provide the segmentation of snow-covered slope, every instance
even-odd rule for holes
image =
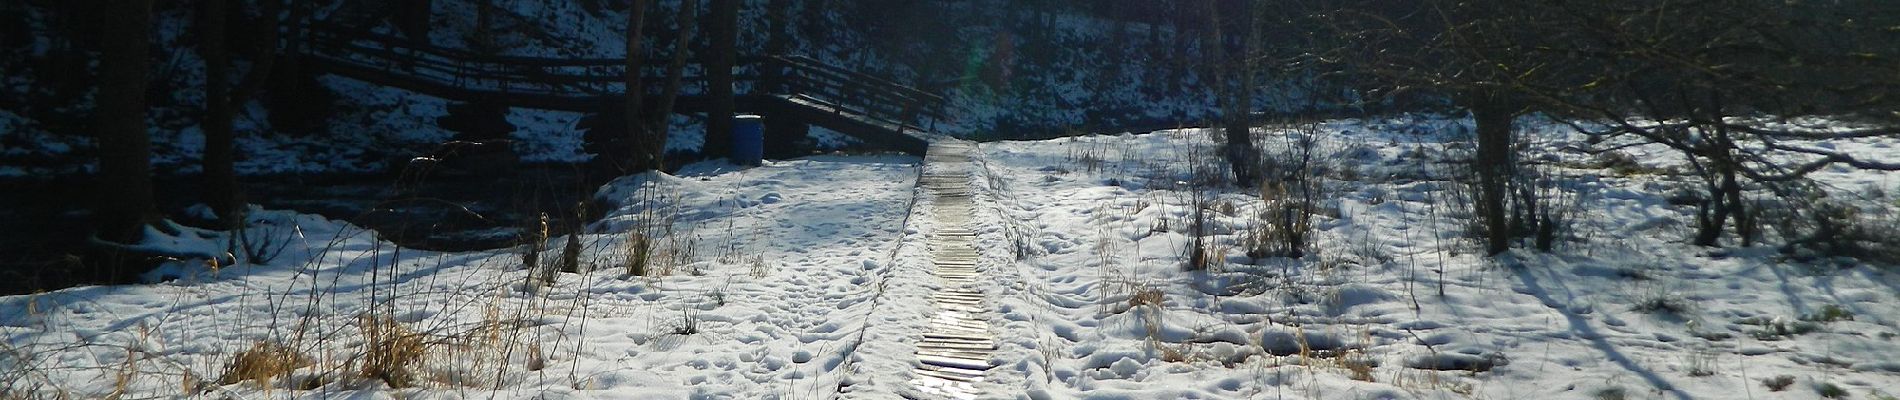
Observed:
[[[1468,134],[1468,121],[1435,117],[1399,117],[1260,129],[1263,148],[1284,161],[1302,137],[1315,144],[1313,176],[1323,181],[1306,254],[1298,259],[1247,253],[1274,218],[1257,213],[1280,196],[1205,184],[1221,169],[1208,130],[981,144],[973,160],[980,281],[998,345],[983,389],[987,398],[1248,398],[1345,399],[1535,398],[1812,399],[1831,387],[1858,398],[1900,395],[1900,314],[1895,267],[1841,258],[1783,257],[1771,247],[1712,249],[1684,244],[1693,209],[1669,204],[1678,179],[1649,170],[1671,164],[1661,149],[1631,148],[1645,168],[1603,169],[1584,154],[1563,150],[1580,139],[1548,124],[1532,124],[1533,153],[1574,214],[1573,227],[1553,253],[1519,250],[1488,260],[1468,233],[1469,206],[1445,175]],[[527,247],[451,254],[398,248],[348,224],[288,212],[260,211],[250,236],[276,254],[269,262],[223,265],[186,255],[221,253],[225,234],[185,228],[147,243],[186,256],[154,274],[181,278],[163,283],[77,288],[1,299],[0,395],[149,396],[429,398],[891,398],[919,392],[906,387],[936,286],[923,240],[933,228],[929,202],[915,202],[919,160],[908,157],[813,157],[750,168],[697,163],[676,174],[626,177],[598,191],[613,208],[575,239],[580,273],[557,273],[548,285],[523,267]],[[1835,186],[1878,188],[1863,195],[1866,223],[1890,223],[1900,176],[1835,169],[1821,176]],[[1199,211],[1208,269],[1187,270]],[[645,273],[631,276],[623,266],[639,241],[652,244]],[[555,237],[533,259],[561,265],[568,237]],[[1892,151],[1891,139],[1837,143],[1865,152]],[[267,383],[237,378],[274,375]]]
[[[601,189],[600,197],[620,206],[578,238],[581,273],[559,273],[552,285],[534,284],[518,249],[464,253],[442,253],[401,249],[347,223],[277,211],[260,211],[252,236],[285,249],[267,263],[243,263],[219,268],[203,259],[179,260],[153,274],[183,278],[155,284],[73,288],[42,294],[1,298],[0,395],[98,398],[121,390],[128,396],[233,393],[242,398],[274,397],[537,398],[563,393],[590,398],[804,398],[860,383],[847,380],[863,358],[893,358],[859,354],[866,327],[887,315],[905,315],[907,304],[884,300],[894,270],[904,268],[897,245],[916,232],[905,232],[918,160],[910,157],[815,157],[744,169],[714,164],[693,165],[678,175],[648,174],[624,178]],[[217,384],[238,354],[260,343],[286,346],[301,359],[296,373],[268,384]],[[216,253],[225,243],[223,234],[186,228],[179,237],[161,234],[147,244],[182,253]],[[381,354],[411,338],[418,351],[393,380],[411,387],[391,390],[387,381],[366,373]],[[652,234],[655,252],[645,276],[630,276],[624,267],[631,235]],[[558,236],[538,258],[552,266],[561,260],[567,238]]]

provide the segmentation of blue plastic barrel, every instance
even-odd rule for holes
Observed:
[[[764,141],[763,135],[764,131],[762,117],[755,115],[738,115],[734,117],[731,153],[728,158],[735,164],[755,166],[762,164]]]

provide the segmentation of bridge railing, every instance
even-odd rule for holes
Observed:
[[[417,81],[463,95],[530,96],[601,99],[625,94],[625,59],[553,58],[496,55],[443,47],[404,37],[322,22],[312,22],[305,28],[304,52],[328,62],[346,64],[359,72],[375,72],[393,80]],[[821,105],[833,112],[854,114],[898,130],[928,130],[944,118],[945,99],[886,79],[829,65],[802,56],[741,57],[734,78],[740,94],[781,96]],[[665,57],[657,57],[642,67],[643,87],[648,94],[658,94],[665,81]],[[704,81],[700,68],[686,68],[682,80],[688,94],[703,93]]]
[[[373,33],[358,29],[323,23],[311,23],[306,30],[306,53],[322,57],[329,61],[345,63],[390,74],[468,90],[505,94],[566,95],[604,95],[624,93],[624,59],[567,59],[490,55],[466,50],[441,47],[399,36]]]
[[[798,56],[773,56],[765,60],[763,75],[768,79],[776,79],[782,94],[824,104],[836,112],[848,112],[891,123],[898,131],[934,129],[935,123],[944,119],[942,112],[946,102],[943,97],[921,91],[878,77],[828,65],[809,58]]]

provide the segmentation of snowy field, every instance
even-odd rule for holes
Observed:
[[[1531,159],[1542,160],[1572,210],[1573,231],[1552,254],[1520,249],[1489,261],[1469,231],[1469,201],[1452,194],[1442,157],[1457,151],[1462,124],[1430,119],[1404,121],[1331,121],[1310,130],[1257,130],[1270,158],[1297,159],[1302,137],[1314,143],[1312,175],[1320,180],[1310,250],[1301,259],[1248,257],[1249,239],[1262,228],[1260,193],[1194,189],[1206,170],[1221,168],[1204,130],[984,144],[992,203],[990,248],[1012,248],[1017,259],[995,270],[1004,372],[993,372],[999,391],[1027,392],[1031,398],[1519,399],[1523,398],[1812,399],[1831,387],[1861,399],[1900,395],[1900,308],[1895,307],[1900,281],[1892,268],[1842,260],[1788,262],[1771,248],[1717,250],[1687,245],[1694,208],[1667,204],[1677,178],[1590,168],[1592,157],[1563,149],[1581,140],[1554,126],[1534,126]],[[1851,194],[1900,189],[1900,176],[1834,169],[1819,178]],[[1207,211],[1204,247],[1214,261],[1206,271],[1185,271],[1195,204]],[[1654,168],[1672,163],[1661,148],[1638,147],[1635,159]],[[1896,154],[1889,140],[1851,144],[1862,154]],[[1889,225],[1894,199],[1880,196],[1869,203],[1887,211]],[[1792,380],[1777,392],[1764,382]]]
[[[1893,267],[1837,258],[1787,258],[1770,247],[1714,249],[1688,245],[1694,210],[1668,201],[1684,179],[1661,173],[1674,163],[1661,148],[1627,148],[1635,164],[1606,169],[1558,125],[1533,124],[1532,154],[1572,225],[1550,254],[1522,249],[1488,260],[1470,231],[1470,202],[1449,178],[1468,127],[1462,121],[1411,117],[1371,121],[1345,120],[1256,131],[1270,158],[1313,160],[1297,172],[1312,177],[1315,209],[1304,254],[1253,251],[1274,236],[1262,209],[1286,205],[1287,192],[1239,190],[1210,178],[1224,174],[1206,130],[982,144],[974,156],[979,262],[998,346],[983,391],[998,399],[1520,399],[1814,399],[1832,387],[1855,399],[1900,397],[1900,280]],[[624,177],[599,189],[608,216],[579,235],[495,251],[445,253],[400,249],[344,222],[279,211],[260,211],[248,236],[272,257],[233,264],[194,258],[175,261],[153,274],[161,283],[69,289],[0,299],[0,398],[176,397],[889,399],[917,393],[906,385],[936,288],[923,238],[933,231],[930,204],[916,200],[921,160],[899,156],[818,156],[749,168],[697,163],[678,173]],[[1841,169],[1818,175],[1840,197],[1866,205],[1866,220],[1891,223],[1900,176]],[[215,254],[228,240],[224,233],[182,228],[145,244],[184,253]],[[1864,153],[1894,154],[1891,139],[1838,144]],[[1198,230],[1205,269],[1187,269]],[[527,262],[558,269],[571,258],[577,272],[544,273]],[[629,259],[647,259],[642,271],[629,271]]]
[[[36,295],[1,298],[0,380],[8,397],[99,398],[122,393],[128,399],[204,394],[215,397],[498,398],[808,398],[852,387],[859,343],[868,339],[867,320],[905,314],[897,304],[883,300],[902,240],[918,169],[916,157],[811,157],[744,170],[699,164],[674,176],[654,174],[625,178],[601,189],[600,197],[619,206],[578,238],[581,273],[558,273],[550,286],[539,283],[523,266],[522,249],[448,254],[397,248],[341,221],[274,211],[259,212],[253,233],[287,249],[267,263],[211,268],[205,260],[180,260],[159,271],[184,278],[156,284],[74,288]],[[227,385],[246,375],[230,366],[253,346],[281,349],[248,365],[292,364],[287,378]],[[187,229],[180,236],[163,236],[147,244],[182,251],[222,249],[224,234]],[[631,277],[625,267],[630,233],[657,232],[646,274]],[[559,265],[566,240],[554,237],[537,259]]]

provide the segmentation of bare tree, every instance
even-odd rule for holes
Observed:
[[[1849,153],[1806,143],[1873,136],[1900,137],[1900,101],[1889,94],[1900,90],[1900,48],[1891,37],[1891,27],[1900,25],[1900,5],[1876,1],[1800,2],[1752,1],[1691,1],[1667,5],[1635,0],[1559,5],[1553,15],[1574,28],[1543,37],[1565,39],[1539,48],[1573,50],[1560,53],[1574,64],[1596,65],[1604,70],[1588,88],[1525,87],[1570,114],[1600,122],[1601,126],[1577,126],[1604,141],[1626,136],[1678,151],[1705,192],[1697,201],[1695,245],[1717,246],[1730,228],[1745,247],[1764,239],[1747,192],[1763,190],[1776,197],[1799,197],[1808,174],[1833,165],[1876,170],[1900,170],[1900,160],[1880,160],[1878,155]]]
[[[1900,100],[1889,94],[1900,91],[1900,47],[1891,37],[1893,26],[1900,26],[1900,4],[1869,0],[1814,2],[1693,0],[1665,2],[1635,0],[1524,3],[1518,2],[1430,0],[1411,4],[1356,3],[1334,9],[1317,18],[1325,33],[1346,38],[1339,50],[1319,51],[1358,77],[1370,77],[1390,93],[1419,92],[1443,96],[1472,114],[1477,128],[1478,154],[1472,162],[1481,186],[1477,210],[1487,226],[1487,248],[1494,253],[1508,248],[1512,229],[1504,201],[1516,179],[1511,122],[1517,114],[1536,111],[1555,115],[1612,146],[1658,144],[1679,152],[1705,193],[1698,201],[1696,244],[1716,246],[1731,228],[1744,246],[1759,242],[1762,234],[1748,192],[1764,192],[1783,199],[1810,185],[1801,184],[1809,173],[1831,166],[1900,171],[1900,164],[1803,142],[1900,134]]]
[[[1470,164],[1479,186],[1474,210],[1482,221],[1487,255],[1509,250],[1514,234],[1508,192],[1519,181],[1513,145],[1517,142],[1515,123],[1518,116],[1537,109],[1539,97],[1524,93],[1527,87],[1566,87],[1579,77],[1577,66],[1567,65],[1562,57],[1548,57],[1530,49],[1534,42],[1526,40],[1553,28],[1548,6],[1505,1],[1428,0],[1417,2],[1358,1],[1321,8],[1309,17],[1316,28],[1312,35],[1340,38],[1336,40],[1313,40],[1308,43],[1329,43],[1332,47],[1310,49],[1316,62],[1331,69],[1330,76],[1370,82],[1369,97],[1378,101],[1400,101],[1419,98],[1445,100],[1471,115],[1478,149]]]
[[[696,29],[698,17],[698,0],[683,0],[676,16],[678,31],[672,48],[673,54],[665,72],[667,80],[659,98],[660,102],[655,108],[656,112],[646,121],[648,135],[639,150],[656,160],[660,160],[663,155],[668,137],[668,120],[673,113],[674,106],[681,91],[691,41]],[[655,168],[660,165],[656,161]]]
[[[1238,17],[1231,21],[1224,21],[1222,15],[1230,10],[1223,9],[1221,0],[1209,0],[1206,5],[1208,25],[1202,46],[1213,78],[1210,83],[1215,95],[1224,134],[1224,154],[1234,175],[1235,184],[1244,187],[1258,186],[1259,151],[1253,144],[1251,132],[1251,117],[1252,101],[1256,78],[1256,55],[1260,40],[1260,32],[1256,27],[1259,16],[1256,12],[1264,6],[1257,1],[1247,1]],[[1237,51],[1228,49],[1229,36],[1224,34],[1224,30],[1237,31],[1241,43]]]
[[[645,63],[643,46],[644,32],[644,23],[649,5],[649,0],[633,0],[627,13],[627,26],[625,40],[625,65],[624,82],[625,94],[623,111],[625,118],[628,150],[631,160],[627,160],[622,172],[635,172],[659,169],[662,165],[659,154],[647,152],[644,143],[650,140],[647,125],[642,117],[643,101],[646,92],[643,83],[642,71]],[[613,163],[618,164],[623,160],[614,160]]]

